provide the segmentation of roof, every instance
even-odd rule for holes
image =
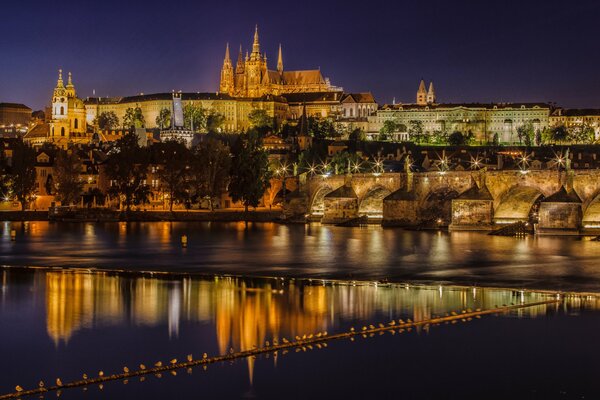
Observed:
[[[130,103],[161,100],[170,100],[173,98],[173,94],[168,92],[163,93],[143,94],[134,96],[106,98],[88,97],[85,101],[86,104],[93,104]],[[231,100],[234,98],[224,93],[216,93],[212,92],[210,93],[181,93],[182,100]]]
[[[325,85],[326,82],[322,75],[320,70],[310,70],[288,71],[283,71],[283,79],[285,84],[292,85],[320,84]]]
[[[390,194],[383,199],[384,201],[391,200],[399,200],[412,201],[416,199],[416,196],[414,191],[409,191],[404,187],[403,187]]]
[[[342,102],[366,103],[376,103],[376,102],[372,93],[368,92],[364,92],[360,93],[351,93],[345,94],[342,100]]]
[[[551,109],[551,105],[544,103],[439,103],[420,105],[411,103],[407,104],[398,103],[396,104],[386,104],[381,108],[384,110],[412,110],[435,109],[460,108],[502,109],[519,109],[523,107],[529,109],[534,108],[547,109]]]
[[[481,188],[476,185],[473,186],[469,189],[458,196],[457,199],[462,200],[488,200],[493,201],[493,197],[485,184]]]
[[[353,188],[349,186],[344,185],[324,196],[326,198],[358,198]]]
[[[31,111],[31,108],[23,104],[17,103],[12,103],[2,102],[4,103],[0,103],[0,108],[14,108],[21,109],[27,111]]]
[[[551,203],[549,202],[558,203],[583,203],[577,193],[573,190],[567,191],[564,185],[557,192],[542,200],[542,202]]]
[[[324,102],[339,102],[343,94],[340,90],[335,92],[308,92],[296,93],[282,94],[281,96],[287,99],[288,103],[299,103],[301,104],[305,102],[307,103]]]
[[[600,116],[600,109],[556,109],[552,114],[552,116],[568,116],[566,117],[575,116]]]
[[[26,139],[43,138],[48,137],[49,129],[49,125],[46,123],[42,123],[36,125],[31,129],[24,135],[24,139]]]

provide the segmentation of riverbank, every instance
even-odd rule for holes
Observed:
[[[118,210],[96,209],[68,211],[62,211],[58,213],[50,213],[46,211],[6,211],[0,212],[0,221],[48,221],[75,222],[116,222],[120,221],[143,222],[171,221],[176,222],[237,222],[241,221],[256,222],[275,222],[281,220],[282,214],[281,209],[265,209],[259,208],[248,212],[238,209],[232,209],[208,211],[201,210],[185,211],[131,211],[127,213]]]

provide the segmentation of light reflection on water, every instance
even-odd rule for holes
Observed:
[[[186,275],[165,276],[60,270],[6,268],[1,270],[1,287],[0,320],[4,326],[19,327],[0,331],[0,347],[3,355],[14,360],[10,367],[1,372],[16,379],[16,371],[25,370],[28,359],[19,357],[28,350],[19,346],[18,332],[25,329],[33,340],[50,343],[52,347],[34,354],[39,375],[52,377],[57,370],[65,377],[76,377],[83,366],[63,362],[85,347],[89,353],[85,361],[86,367],[97,368],[103,363],[119,368],[125,355],[103,346],[104,335],[115,335],[124,347],[129,349],[129,357],[137,361],[164,357],[163,348],[181,354],[194,353],[225,354],[231,349],[244,350],[262,346],[266,341],[325,331],[336,332],[400,318],[418,321],[453,311],[481,308],[486,309],[501,305],[535,302],[556,296],[549,293],[472,287],[416,286],[367,283],[335,283],[318,280],[256,279],[233,277],[198,277]],[[568,297],[564,305],[538,306],[520,309],[511,316],[522,318],[544,317],[564,309],[572,313],[600,308],[600,299],[589,296]],[[256,360],[249,357],[247,364],[248,382],[253,383]],[[6,391],[13,382],[0,379],[0,392]],[[197,327],[204,327],[204,333],[198,336]],[[144,347],[136,348],[137,342],[145,343]],[[103,360],[107,352],[113,355]]]
[[[160,222],[138,223],[86,223],[76,224],[39,222],[11,223],[5,222],[1,225],[0,246],[0,264],[12,265],[65,266],[183,271],[260,276],[282,276],[372,280],[388,279],[396,281],[449,282],[487,286],[503,286],[566,290],[600,291],[600,243],[561,237],[528,237],[519,239],[486,235],[474,232],[437,233],[404,231],[400,229],[364,228],[346,228],[316,225],[294,225],[227,223],[180,223]],[[183,234],[188,236],[188,248],[181,248],[180,239]],[[10,242],[10,229],[17,230],[17,241]]]

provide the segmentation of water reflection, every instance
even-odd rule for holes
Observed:
[[[99,336],[112,332],[127,337],[126,330],[135,330],[133,335],[142,341],[150,328],[168,334],[164,339],[153,339],[151,350],[164,346],[164,341],[179,341],[181,336],[199,326],[206,327],[215,345],[211,354],[225,354],[231,349],[244,350],[262,346],[265,342],[323,331],[336,332],[400,318],[418,321],[451,312],[477,308],[486,309],[507,304],[522,304],[544,300],[557,294],[514,290],[507,290],[473,287],[417,286],[346,282],[334,283],[320,280],[262,279],[217,276],[208,278],[186,275],[127,274],[81,270],[62,270],[1,268],[0,318],[5,309],[26,316],[30,309],[40,309],[45,317],[46,337],[60,354],[68,352],[74,339],[95,346]],[[600,299],[595,296],[572,295],[561,304],[523,308],[510,315],[521,318],[534,318],[563,311],[575,315],[585,310],[600,309]],[[247,364],[250,384],[254,380],[255,360],[248,357]],[[35,322],[27,320],[25,329],[36,330]]]

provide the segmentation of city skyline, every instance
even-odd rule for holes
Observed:
[[[217,92],[226,43],[234,50],[240,45],[249,50],[255,24],[259,25],[262,47],[266,50],[270,68],[276,67],[278,44],[282,44],[285,63],[292,69],[319,68],[332,82],[348,91],[372,91],[379,103],[412,102],[419,80],[435,81],[439,102],[555,102],[564,107],[600,107],[596,94],[600,86],[600,79],[594,72],[596,47],[589,38],[593,37],[592,14],[599,6],[588,1],[568,10],[556,2],[529,2],[516,8],[504,4],[480,6],[467,0],[451,6],[437,2],[427,5],[404,3],[387,5],[386,9],[341,7],[328,3],[321,6],[308,2],[304,10],[289,12],[266,2],[256,6],[228,2],[207,9],[184,1],[167,8],[151,1],[142,10],[108,1],[99,6],[86,4],[84,13],[92,18],[82,17],[82,8],[69,1],[64,4],[31,2],[6,6],[11,17],[0,29],[3,56],[0,83],[1,101],[22,102],[37,110],[47,106],[58,68],[72,72],[80,96],[121,96],[177,90],[193,92]],[[416,21],[409,15],[422,15]]]

